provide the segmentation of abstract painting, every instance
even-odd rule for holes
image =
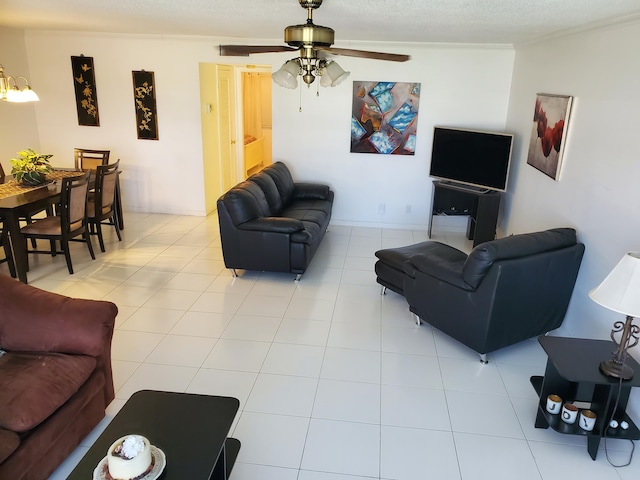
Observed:
[[[99,116],[93,59],[94,58],[82,56],[71,56],[72,69],[74,81],[74,86],[76,101],[78,121],[79,125],[86,126],[99,126]]]
[[[133,79],[134,96],[136,115],[137,135],[138,139],[158,140],[158,130],[155,91],[154,72],[143,71],[132,71]]]
[[[351,153],[360,153],[391,154],[398,155],[415,155],[416,135],[421,83],[390,82],[377,82],[355,81],[353,85],[353,97],[351,127]]]
[[[572,101],[572,97],[568,96],[545,94],[537,94],[534,111],[527,163],[553,179],[558,180],[565,144]]]

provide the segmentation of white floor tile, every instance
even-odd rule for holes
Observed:
[[[229,314],[222,314],[216,313],[188,311],[183,315],[170,331],[171,334],[191,336],[204,337],[219,338],[222,334],[230,322],[233,316]]]
[[[185,311],[189,309],[200,296],[201,292],[186,290],[177,290],[165,288],[162,288],[151,296],[144,306],[153,308],[170,309],[181,310]]]
[[[382,352],[382,375],[381,380],[383,384],[390,385],[421,387],[427,388],[442,389],[443,384],[439,366],[439,361],[437,357],[433,357],[421,355],[411,355],[403,354]]]
[[[179,272],[172,277],[164,286],[167,288],[178,290],[191,290],[201,292],[205,291],[217,277],[210,274],[203,274]]]
[[[381,334],[379,325],[364,323],[346,323],[334,322],[331,326],[327,345],[331,347],[340,348],[346,348],[377,351],[381,351]]]
[[[282,318],[287,309],[290,301],[290,297],[273,297],[265,295],[254,295],[252,294],[246,298],[238,310],[237,313],[241,315],[248,315],[265,316]]]
[[[196,368],[167,365],[142,364],[116,393],[116,398],[127,399],[134,393],[141,390],[154,390],[178,392],[184,392],[191,381],[197,372]]]
[[[372,383],[380,383],[381,367],[381,354],[378,352],[336,348],[327,348],[326,350],[321,373],[321,378],[339,380],[354,381]]]
[[[299,469],[309,423],[309,418],[247,412],[243,412],[233,433],[233,437],[241,440],[242,444],[237,461],[243,463]]]
[[[295,296],[290,301],[284,316],[286,318],[293,318],[309,320],[327,321],[331,321],[335,306],[335,300],[310,298]]]
[[[459,464],[463,479],[511,480],[515,478],[519,480],[541,480],[541,476],[530,448],[525,440],[458,433],[454,435]]]
[[[220,370],[201,368],[197,373],[187,388],[185,392],[205,395],[226,396],[237,398],[240,402],[240,409],[243,409],[249,395],[257,377],[256,373],[233,371]]]
[[[397,427],[383,426],[381,430],[381,455],[380,478],[397,480],[440,479],[454,480],[461,479],[452,433],[448,432]]]
[[[319,346],[300,345],[277,343],[273,343],[266,358],[261,371],[263,373],[309,377],[318,378],[321,370],[324,354],[324,348]]]
[[[446,390],[446,396],[452,428],[454,432],[468,433],[524,439],[524,435],[516,414],[509,398],[504,396],[489,395]]]
[[[200,367],[209,354],[216,342],[215,338],[202,338],[190,336],[170,335],[166,335],[164,339],[160,342],[147,358],[145,362],[153,364],[172,365],[190,367]]]
[[[233,370],[251,372],[259,372],[263,364],[270,347],[269,342],[260,342],[240,340],[223,339],[219,339],[201,367],[226,370]]]
[[[318,381],[317,379],[284,375],[274,375],[261,373],[258,376],[245,406],[245,411],[260,413],[287,415],[293,416],[310,417]]]
[[[529,442],[529,446],[534,456],[541,475],[543,479],[564,478],[574,478],[582,480],[618,480],[621,478],[615,468],[608,463],[604,455],[598,455],[595,462],[591,459],[585,447],[570,446],[536,442]]]
[[[134,362],[143,362],[151,352],[159,343],[164,338],[164,334],[139,332],[120,330],[115,330],[112,341],[112,359]]]
[[[429,328],[425,328],[410,324],[403,327],[398,327],[382,326],[382,350],[385,352],[391,352],[407,354],[432,355],[436,356],[435,342],[433,336],[433,331]]]
[[[245,298],[245,294],[228,294],[217,292],[203,292],[190,308],[191,311],[221,313],[235,314]]]
[[[303,320],[284,318],[280,324],[273,342],[284,343],[288,343],[304,345],[309,345],[326,346],[331,324],[328,322],[307,320]]]
[[[479,361],[474,361],[454,359],[449,359],[440,361],[440,366],[445,389],[450,390],[506,396],[507,393],[502,380],[496,366],[491,363],[487,364],[483,364]]]
[[[418,428],[451,431],[448,409],[444,391],[439,390],[411,387],[382,385],[381,408],[381,421],[382,425]]]
[[[380,424],[380,385],[368,383],[348,382],[344,381],[321,379],[319,383],[312,414],[313,418],[317,418],[333,420],[341,420],[354,422]]]
[[[284,468],[250,464],[238,462],[237,461],[232,470],[232,476],[233,480],[298,480],[298,469],[294,468]]]
[[[151,308],[144,306],[138,308],[126,321],[121,324],[119,328],[123,330],[158,333],[166,334],[171,330],[185,313],[185,310],[178,310],[155,308]]]
[[[222,334],[222,338],[229,339],[259,341],[271,342],[274,338],[279,326],[281,319],[277,317],[244,315],[239,314],[233,317]]]
[[[301,465],[302,469],[363,476],[378,477],[380,461],[380,426],[360,423],[355,423],[318,419],[311,419]]]

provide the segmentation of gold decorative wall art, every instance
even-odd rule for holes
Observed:
[[[158,132],[157,113],[155,91],[154,72],[142,71],[132,71],[133,78],[134,98],[136,114],[137,135],[138,139],[158,140]]]
[[[72,70],[73,74],[78,120],[79,125],[86,126],[100,126],[94,67],[93,58],[82,56],[71,56]]]

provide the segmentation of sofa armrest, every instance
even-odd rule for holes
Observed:
[[[294,186],[293,198],[303,200],[329,200],[329,195],[330,189],[327,185],[312,183],[295,183]]]
[[[243,223],[238,226],[238,229],[249,231],[259,231],[289,234],[304,230],[304,225],[300,220],[284,217],[263,217]]]
[[[116,316],[118,311],[116,305],[110,302],[93,300],[75,299],[42,290],[22,283],[8,277],[0,275],[0,347],[10,351],[37,352],[52,352],[89,355],[97,358],[110,348]]]
[[[462,269],[467,255],[462,252],[449,247],[438,252],[439,254],[420,253],[413,256],[402,265],[406,274],[413,278],[417,277],[419,273],[427,275],[454,286],[462,289],[471,291],[475,289],[465,283],[462,276]]]

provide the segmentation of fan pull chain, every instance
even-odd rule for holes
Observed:
[[[302,100],[302,82],[299,82],[299,112],[302,112],[302,104],[301,106]]]

